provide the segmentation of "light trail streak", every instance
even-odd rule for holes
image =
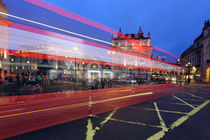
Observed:
[[[84,35],[73,32],[63,29],[49,25],[39,22],[24,18],[10,14],[4,13],[5,12],[0,12],[0,14],[12,17],[18,19],[32,23],[43,26],[53,29],[68,33],[82,37],[93,40],[104,43],[114,46],[116,46],[116,45],[106,41],[95,38],[94,38]]]
[[[78,21],[82,23],[99,29],[109,32],[113,34],[118,35],[121,37],[126,39],[126,40],[134,42],[138,44],[138,42],[134,40],[133,39],[128,37],[123,34],[112,29],[108,27],[98,23],[90,20],[86,18],[80,16],[65,10],[50,4],[42,1],[40,0],[24,0],[27,2],[32,4],[46,9],[62,16],[72,19],[76,21]],[[159,51],[167,54],[174,57],[179,58],[179,57],[172,54],[166,51],[159,48],[153,46],[153,48]]]
[[[121,47],[119,46],[114,44],[107,41],[102,40],[95,38],[80,34],[70,31],[56,27],[49,25],[43,23],[28,19],[17,16],[11,14],[3,13],[5,12],[0,12],[0,14],[12,17],[18,19],[22,20],[36,24],[47,27],[53,29],[61,31],[75,35],[89,39],[104,43],[114,46]],[[124,38],[129,41],[134,43],[134,44],[138,43],[137,44],[139,43],[135,40],[131,38],[129,38],[122,34],[118,34],[120,35],[120,37]],[[159,48],[153,46],[153,48],[157,50],[172,56],[178,58],[178,57],[170,53]],[[158,61],[160,61],[159,59]]]
[[[142,93],[138,94],[125,96],[113,98],[112,99],[108,99],[96,101],[86,102],[76,104],[68,105],[60,106],[56,107],[48,108],[37,110],[24,112],[13,114],[6,115],[0,116],[0,119],[5,118],[17,116],[29,114],[41,112],[54,110],[58,109],[71,108],[85,106],[87,106],[91,104],[95,104],[109,102],[111,101],[123,99],[135,97],[147,95],[150,95],[154,93],[152,92],[145,92],[147,93]]]

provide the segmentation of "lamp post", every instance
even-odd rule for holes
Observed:
[[[185,65],[187,68],[187,79],[186,79],[190,84],[190,73],[191,63],[189,62]]]
[[[180,64],[180,59],[176,59],[176,63],[179,64]]]
[[[132,79],[132,68],[131,67],[127,68],[130,70],[130,79]]]

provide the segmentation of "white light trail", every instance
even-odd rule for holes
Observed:
[[[63,29],[49,25],[39,22],[24,18],[10,14],[4,13],[5,12],[0,12],[0,14],[12,17],[18,19],[22,20],[36,24],[50,28],[61,31],[75,35],[89,39],[104,43],[114,46],[117,46],[109,42],[95,38],[94,38],[84,35],[73,32]]]

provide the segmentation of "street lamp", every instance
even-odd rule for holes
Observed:
[[[131,67],[127,68],[130,70],[130,79],[132,79],[132,68]]]
[[[180,59],[177,59],[176,62],[178,65],[180,63]]]
[[[190,82],[190,73],[191,63],[189,62],[185,65],[187,68],[187,78],[188,76],[187,81]]]

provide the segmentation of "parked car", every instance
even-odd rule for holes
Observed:
[[[119,79],[118,82],[122,84],[137,84],[137,80],[133,79]]]

